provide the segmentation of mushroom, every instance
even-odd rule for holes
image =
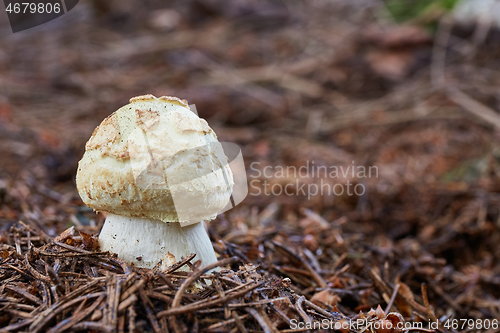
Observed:
[[[229,204],[233,185],[233,176],[226,157],[216,135],[206,122],[189,109],[186,101],[175,97],[146,95],[132,98],[130,102],[103,120],[86,144],[84,156],[79,163],[76,178],[77,189],[84,203],[95,210],[107,212],[106,220],[99,236],[100,250],[116,253],[121,260],[139,267],[152,268],[162,260],[162,270],[194,252],[203,266],[218,261],[203,222],[211,220]]]

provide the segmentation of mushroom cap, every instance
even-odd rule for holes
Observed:
[[[229,204],[233,183],[233,177],[226,157],[216,135],[206,122],[189,109],[186,101],[174,97],[146,95],[132,98],[129,104],[124,106],[106,118],[94,131],[85,147],[86,151],[79,163],[76,178],[77,189],[85,204],[97,211],[104,211],[123,216],[148,218],[168,222],[180,222],[182,226],[215,218],[218,212]]]

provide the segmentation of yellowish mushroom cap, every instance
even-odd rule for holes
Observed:
[[[182,226],[215,218],[218,212],[228,204],[233,186],[233,177],[225,156],[215,134],[206,122],[189,109],[186,101],[173,97],[147,95],[131,98],[129,103],[106,118],[94,131],[86,146],[85,154],[79,163],[76,179],[77,189],[85,204],[97,211],[104,211],[123,216],[148,218],[168,222],[180,222]]]

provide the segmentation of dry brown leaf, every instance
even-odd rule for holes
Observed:
[[[99,247],[98,238],[94,236],[87,234],[81,231],[79,231],[79,233],[81,237],[84,249],[91,251],[98,251]]]
[[[316,293],[312,296],[311,301],[312,302],[319,306],[329,305],[330,306],[336,306],[339,301],[340,303],[341,299],[341,298],[330,290],[326,289]]]
[[[408,304],[408,302],[402,299],[397,297],[395,301],[397,309],[404,315],[402,316],[407,316],[411,315],[412,311],[412,307]],[[409,286],[402,282],[397,282],[400,286],[398,292],[398,293],[409,301],[412,302],[414,301],[414,295]]]
[[[54,239],[55,241],[65,243],[68,239],[73,238],[75,234],[75,230],[74,226],[72,226],[64,231]]]

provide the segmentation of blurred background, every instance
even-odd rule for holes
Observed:
[[[92,131],[104,118],[136,96],[146,94],[179,96],[196,105],[197,111],[213,127],[220,140],[241,145],[249,179],[267,180],[271,184],[295,183],[295,179],[261,176],[248,166],[257,161],[260,169],[266,166],[301,166],[314,161],[315,166],[377,166],[379,176],[366,179],[325,179],[333,184],[349,181],[363,184],[367,191],[361,196],[255,195],[255,188],[238,207],[226,213],[209,226],[218,251],[238,251],[264,268],[272,266],[264,261],[266,240],[273,239],[314,254],[314,262],[326,272],[343,269],[328,280],[334,287],[345,288],[370,280],[369,269],[376,269],[387,280],[401,279],[418,298],[421,282],[429,285],[428,295],[439,316],[452,312],[460,316],[476,318],[500,318],[500,270],[499,259],[500,197],[500,12],[498,1],[414,0],[289,0],[192,0],[176,1],[86,0],[57,20],[13,35],[5,11],[0,16],[0,225],[3,231],[19,220],[32,223],[52,237],[72,225],[98,233],[104,217],[90,212],[80,200],[74,184],[76,168]],[[368,294],[348,291],[331,301],[347,314],[371,306]],[[291,276],[297,290],[310,297],[315,291],[301,283],[300,274],[273,267],[273,274]]]

